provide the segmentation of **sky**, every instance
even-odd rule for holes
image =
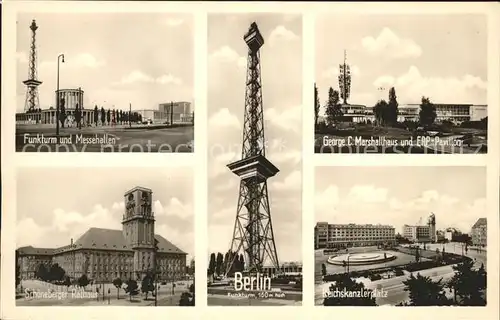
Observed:
[[[229,250],[236,214],[239,186],[239,178],[226,167],[228,163],[241,159],[246,72],[246,57],[248,49],[242,38],[253,21],[257,22],[265,42],[261,50],[261,64],[266,142],[266,157],[278,167],[280,172],[268,181],[272,220],[279,262],[302,261],[301,222],[301,201],[302,179],[301,162],[302,140],[302,23],[300,15],[262,14],[241,14],[239,15],[208,15],[208,22],[208,130],[208,228],[209,240],[208,253],[217,252],[225,253]]]
[[[161,235],[188,254],[188,259],[194,255],[194,211],[193,206],[194,190],[192,169],[188,167],[142,168],[94,168],[81,167],[77,168],[20,168],[17,173],[17,247],[30,245],[35,247],[54,248],[69,245],[72,237],[75,241],[91,227],[122,230],[121,220],[124,213],[124,193],[136,186],[140,186],[152,189],[155,219],[155,233]]]
[[[343,63],[345,49],[347,53],[347,63],[351,65],[352,82],[350,103],[372,106],[380,99],[387,99],[389,88],[395,87],[399,104],[420,103],[421,97],[426,96],[434,103],[464,103],[487,104],[487,23],[486,16],[478,15],[381,15],[359,16],[342,14],[344,15],[317,15],[315,47],[316,51],[315,76],[322,106],[327,100],[329,86],[338,90],[338,65]]]
[[[55,104],[55,91],[57,87],[57,58],[62,52],[65,56],[65,63],[60,63],[60,88],[82,88],[84,92],[84,106],[93,108],[95,103],[106,108],[129,109],[129,102],[134,110],[149,109],[157,109],[159,103],[174,101],[184,101],[193,102],[194,46],[193,20],[192,15],[147,13],[82,13],[46,13],[28,14],[18,14],[17,29],[17,98],[16,112],[24,111],[26,88],[21,82],[28,78],[31,31],[29,27],[34,18],[39,27],[36,35],[38,58],[38,79],[43,82],[39,87],[40,108],[47,108]]]
[[[392,225],[400,233],[404,224],[413,225],[418,224],[421,217],[424,224],[431,211],[436,217],[436,229],[441,230],[450,227],[455,227],[465,233],[469,233],[472,226],[478,219],[487,216],[486,189],[486,167],[317,167],[315,173],[315,222],[322,221],[332,223],[381,224]]]

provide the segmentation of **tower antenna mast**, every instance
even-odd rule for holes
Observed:
[[[27,87],[26,90],[25,106],[24,108],[25,112],[34,112],[40,108],[39,101],[38,87],[43,82],[38,80],[37,69],[37,58],[36,37],[36,33],[38,26],[35,20],[33,20],[30,26],[31,34],[30,49],[29,62],[28,79],[22,82]]]
[[[232,172],[240,177],[240,184],[237,210],[232,239],[229,251],[230,259],[225,271],[226,275],[232,271],[236,261],[240,260],[240,254],[244,255],[245,272],[252,273],[262,272],[266,263],[279,272],[279,262],[274,237],[268,193],[267,179],[277,174],[279,170],[265,157],[265,144],[260,57],[260,48],[264,45],[264,40],[256,23],[254,21],[243,38],[248,47],[247,69],[245,103],[242,151],[242,159],[227,165]]]

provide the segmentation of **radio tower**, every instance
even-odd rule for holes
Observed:
[[[346,57],[346,52],[344,49],[344,60],[343,64],[339,65],[339,74],[338,79],[339,81],[340,95],[343,100],[343,103],[346,104],[348,99],[350,95],[351,81],[351,75],[350,66],[346,63],[347,55]]]
[[[39,108],[38,86],[43,83],[37,79],[37,60],[36,37],[36,31],[38,27],[35,20],[33,20],[30,26],[31,32],[31,41],[29,63],[28,79],[22,82],[27,87],[25,103],[25,112],[30,111],[30,112]]]
[[[279,170],[265,156],[264,121],[263,117],[262,90],[260,69],[260,48],[264,45],[264,40],[255,22],[253,22],[243,38],[248,47],[247,70],[242,155],[242,159],[226,166],[233,172],[240,177],[240,186],[236,218],[230,250],[232,254],[230,261],[226,266],[226,275],[230,272],[232,267],[241,252],[244,256],[245,271],[251,273],[262,272],[262,267],[268,263],[278,271],[279,265],[272,225],[267,186],[267,179],[274,176]]]

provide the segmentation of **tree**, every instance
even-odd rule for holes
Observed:
[[[387,121],[390,125],[394,125],[397,123],[398,115],[398,104],[397,99],[396,92],[394,87],[391,87],[389,91],[389,95],[387,109]]]
[[[69,290],[69,286],[71,286],[71,278],[70,280],[69,276],[65,276],[64,279],[64,283],[63,283]]]
[[[387,121],[388,109],[388,104],[385,100],[381,100],[376,103],[376,104],[373,109],[374,114],[375,116],[375,120],[379,126],[385,126]]]
[[[210,258],[209,265],[208,270],[209,268],[209,274],[211,275],[215,273],[216,263],[216,258],[215,253],[211,253]]]
[[[94,123],[97,127],[98,121],[98,117],[99,113],[97,105],[95,105],[94,112]]]
[[[81,128],[82,112],[80,107],[79,106],[78,102],[75,107],[75,119],[77,123],[77,126],[80,130]]]
[[[106,120],[109,126],[110,123],[111,125],[111,114],[110,109],[108,109],[106,115]]]
[[[329,125],[337,123],[342,116],[343,115],[342,113],[341,106],[339,102],[339,92],[330,87],[329,92],[325,113],[327,118],[327,121]]]
[[[419,116],[420,124],[425,126],[426,125],[430,125],[434,123],[437,116],[436,112],[436,108],[435,105],[430,102],[429,98],[425,97],[422,97],[420,107]]]
[[[219,275],[221,274],[221,270],[223,261],[223,257],[222,253],[218,252],[217,255],[216,259],[215,272],[218,276]]]
[[[486,306],[486,301],[485,296],[487,284],[487,275],[483,265],[477,270],[472,269],[474,264],[473,260],[468,259],[452,267],[455,273],[453,277],[449,282],[449,287],[454,291],[455,303],[464,306]]]
[[[85,288],[90,282],[88,278],[84,273],[83,275],[81,275],[78,279],[78,285],[81,287]]]
[[[450,301],[446,297],[444,290],[444,285],[441,279],[437,281],[433,281],[430,277],[424,277],[419,274],[415,277],[412,273],[409,278],[403,281],[405,287],[405,291],[409,292],[410,301],[406,303],[402,303],[401,305],[410,306],[441,306],[450,305]]]
[[[64,128],[64,126],[66,118],[65,103],[65,99],[63,98],[60,99],[59,113],[61,125],[62,128]]]
[[[124,289],[127,294],[129,294],[130,301],[132,301],[132,297],[139,294],[137,281],[130,279],[129,279],[126,284],[126,288]]]
[[[21,282],[20,270],[19,259],[19,253],[17,249],[15,252],[15,275],[16,279],[15,280],[15,284],[16,288],[18,287]]]
[[[194,306],[195,304],[195,288],[194,284],[191,284],[189,288],[189,291],[187,292],[182,293],[179,303],[179,306]]]
[[[347,274],[343,274],[335,283],[330,286],[330,296],[324,299],[323,306],[377,306],[375,299],[372,294],[374,292],[370,289],[366,288],[363,283],[359,283],[350,278]],[[354,295],[350,296],[349,293],[359,292],[363,291],[365,293],[361,296]],[[334,291],[337,294],[333,294]]]
[[[43,281],[47,281],[48,270],[47,269],[44,263],[40,263],[37,267],[35,273],[35,277]]]
[[[240,270],[242,273],[245,269],[245,264],[244,255],[242,254],[240,254],[240,260],[239,258],[240,263],[239,264]]]
[[[119,278],[117,278],[113,280],[113,284],[117,289],[117,300],[119,300],[119,292],[121,287],[123,283],[121,279]]]
[[[223,265],[223,270],[224,274],[226,272],[230,257],[229,259],[229,251],[227,251],[224,256]]]
[[[102,106],[101,109],[101,125],[105,125],[106,121],[106,112],[104,108]]]
[[[322,263],[322,275],[325,276],[327,274],[326,265],[325,263]]]
[[[145,295],[145,300],[149,299],[148,298],[149,292],[155,293],[154,292],[155,288],[154,281],[154,276],[150,273],[148,272],[144,277],[141,284],[141,290]]]
[[[315,128],[318,124],[318,120],[319,116],[320,106],[319,96],[318,89],[316,85],[316,83],[314,83],[314,103],[315,121]]]

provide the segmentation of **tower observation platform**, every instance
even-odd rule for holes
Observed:
[[[266,180],[276,175],[280,170],[265,157],[265,143],[261,80],[260,49],[264,44],[264,40],[258,28],[257,23],[253,22],[243,37],[248,49],[243,137],[241,160],[230,163],[226,166],[240,178],[240,184],[236,218],[232,239],[229,251],[231,255],[231,260],[226,266],[226,275],[234,271],[234,262],[241,253],[244,257],[245,273],[252,274],[266,272],[264,266],[271,266],[276,273],[280,273],[280,268],[274,238]]]

